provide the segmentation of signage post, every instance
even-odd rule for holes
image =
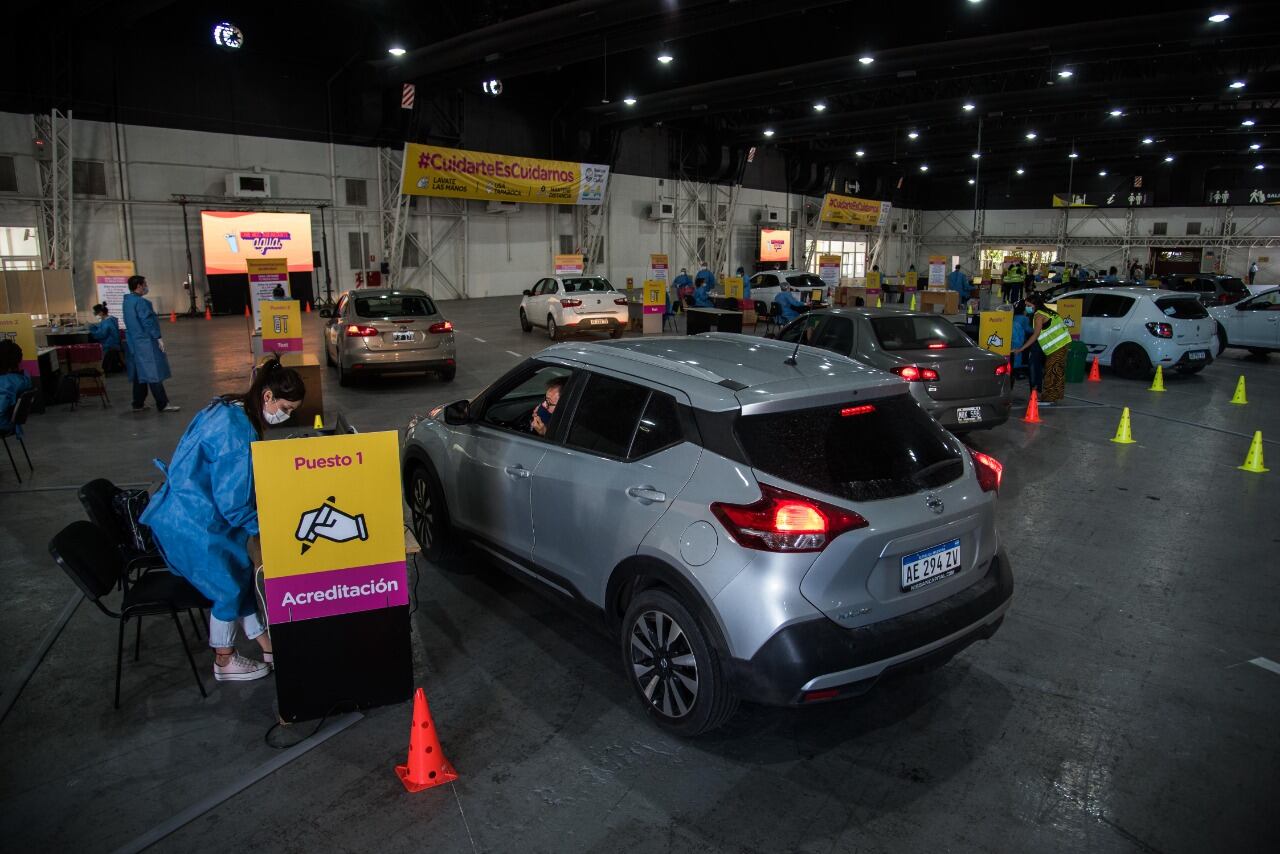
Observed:
[[[978,342],[980,347],[1001,355],[1008,356],[1011,351],[1011,344],[1013,313],[1009,311],[985,311],[980,313],[980,320]]]
[[[1061,299],[1056,302],[1056,311],[1062,319],[1064,324],[1069,330],[1072,340],[1079,340],[1081,332],[1081,323],[1083,307],[1083,298],[1070,298],[1068,299]]]
[[[648,279],[643,282],[643,301],[642,330],[644,334],[662,334],[663,316],[666,310],[666,282],[654,279]]]
[[[28,314],[17,313],[15,314],[0,314],[0,340],[13,340],[22,350],[22,360],[21,365],[22,371],[31,377],[39,376],[39,366],[37,350],[31,318]]]
[[[110,314],[118,320],[122,329],[126,327],[122,311],[123,297],[128,291],[127,284],[128,278],[136,274],[134,262],[129,260],[119,261],[93,261],[94,278],[99,302],[106,304]]]
[[[303,344],[300,305],[296,300],[268,300],[261,303],[262,319],[262,346],[264,353],[302,352]]]
[[[555,275],[560,276],[579,276],[583,274],[584,270],[583,256],[580,254],[557,254],[554,259],[554,267]]]
[[[282,287],[286,298],[291,297],[287,258],[276,258],[246,259],[246,263],[255,329],[262,329],[261,312],[261,302],[273,299],[273,293],[277,285]]]

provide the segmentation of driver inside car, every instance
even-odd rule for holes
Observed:
[[[531,413],[530,428],[532,432],[542,437],[548,434],[563,387],[566,381],[566,377],[556,377],[548,381],[544,398]]]

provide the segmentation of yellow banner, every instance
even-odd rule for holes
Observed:
[[[301,352],[303,348],[300,305],[298,301],[290,300],[265,300],[260,303],[263,351],[267,353],[274,352]]]
[[[402,194],[541,204],[598,205],[602,202],[609,175],[607,165],[556,161],[437,147],[410,143],[405,145],[402,185]]]
[[[22,350],[21,367],[24,373],[33,377],[39,375],[38,358],[33,326],[30,315],[24,314],[0,314],[0,340],[13,340]]]
[[[820,214],[820,220],[824,222],[854,224],[870,226],[879,226],[884,224],[891,209],[891,203],[827,193],[824,197],[823,204]]]
[[[1008,311],[983,311],[980,316],[980,321],[978,342],[981,347],[997,354],[1008,356],[1011,351],[1011,341],[1013,317],[1013,313]]]
[[[1067,327],[1073,340],[1079,339],[1081,332],[1081,323],[1083,304],[1083,298],[1059,299],[1056,304],[1056,311],[1062,318],[1063,322]]]

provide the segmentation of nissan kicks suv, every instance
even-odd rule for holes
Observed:
[[[863,694],[882,676],[902,667],[937,663],[996,631],[1011,602],[1013,576],[994,524],[1001,467],[993,458],[969,449],[926,414],[901,378],[828,351],[739,335],[714,333],[682,338],[655,338],[552,346],[513,369],[474,399],[440,407],[409,424],[402,460],[414,531],[428,559],[438,560],[467,540],[524,580],[595,614],[618,645],[625,673],[648,716],[679,735],[694,735],[717,727],[732,715],[740,699],[774,705],[809,704]]]

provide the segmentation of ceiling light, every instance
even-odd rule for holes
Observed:
[[[1068,154],[1069,159],[1074,159],[1078,158],[1078,153],[1073,151]]]
[[[1208,17],[1208,22],[1221,23],[1226,21],[1231,17],[1228,13],[1214,13]]]
[[[1026,140],[1033,140],[1037,138],[1037,133],[1034,131],[1028,131],[1025,135]]]
[[[971,156],[972,159],[976,160],[980,159],[981,155],[979,152],[974,152]]]
[[[817,112],[822,112],[827,109],[827,105],[822,102],[818,102],[813,105],[813,109]]]
[[[863,149],[859,149],[855,151],[855,156],[860,158],[864,156],[865,152]]]
[[[1109,111],[1109,115],[1113,117],[1120,117],[1124,115],[1123,111],[1119,108],[1115,108]]]
[[[1099,177],[1106,177],[1108,173],[1107,170],[1102,170],[1098,172]]]
[[[212,31],[212,37],[215,44],[221,47],[234,50],[243,46],[244,36],[241,30],[231,22],[224,21],[215,25]]]
[[[982,2],[982,0],[967,0],[972,4],[974,4]]]
[[[909,139],[916,139],[919,137],[919,133],[917,131],[913,130],[908,133]]]
[[[1174,157],[1172,155],[1168,155],[1164,157],[1164,162],[1169,163],[1174,161]]]
[[[927,172],[929,168],[927,164],[923,164],[918,168],[922,172]]]
[[[1229,84],[1229,88],[1234,89],[1241,89],[1245,87],[1247,82],[1238,80]]]
[[[1253,143],[1249,145],[1249,149],[1255,151],[1260,149],[1260,143]]]
[[[1015,170],[1016,174],[1020,176],[1024,174],[1025,170],[1020,167]]]
[[[968,180],[968,184],[973,186],[976,182],[974,178],[969,178]]]
[[[1071,69],[1063,69],[1059,71],[1057,76],[1060,78],[1065,79],[1072,77],[1074,73]]]
[[[673,55],[667,51],[663,50],[658,54],[657,59],[658,62],[665,65],[671,63],[674,59]]]
[[[633,106],[637,103],[637,99],[632,96],[628,96],[623,98],[623,103],[628,106]]]
[[[1154,141],[1154,139],[1150,137],[1145,137],[1140,141],[1144,144],[1152,144]]]
[[[872,64],[875,61],[874,58],[868,55],[864,55],[859,58],[858,62],[864,66]]]
[[[1255,125],[1254,120],[1250,119],[1246,119],[1241,122],[1241,125],[1247,127],[1251,127]]]
[[[1264,164],[1260,163],[1259,163],[1254,166],[1255,170],[1264,170],[1265,168]]]
[[[772,137],[776,131],[770,128],[765,128],[762,134],[766,137]]]
[[[970,102],[968,102],[962,105],[962,110],[966,112],[971,112],[976,109],[976,105]]]
[[[402,56],[406,54],[406,49],[398,45],[388,48],[388,53],[393,56],[398,57]]]

